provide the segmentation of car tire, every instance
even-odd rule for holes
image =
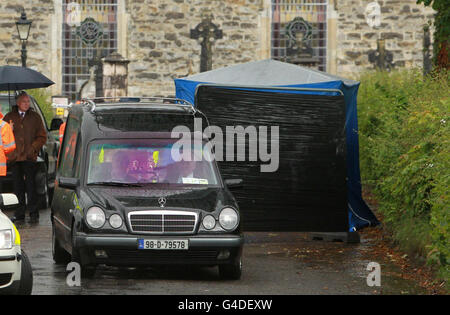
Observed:
[[[32,291],[33,283],[33,278],[32,267],[28,257],[24,251],[22,250],[21,254],[22,258],[21,269],[21,275],[20,284],[18,290],[18,295],[31,295]]]
[[[72,228],[72,250],[71,261],[74,262],[78,263],[80,265],[81,273],[81,277],[84,278],[93,278],[96,272],[96,266],[92,265],[86,266],[88,265],[83,265],[81,259],[78,249],[76,248],[74,240],[75,240],[76,230],[74,225]]]
[[[38,194],[38,208],[41,209],[46,209],[50,207],[51,201],[51,192],[49,187],[48,186],[48,172],[47,167],[45,164],[39,169],[42,170],[43,175],[42,176],[44,177],[45,181],[43,184],[44,189],[44,193],[42,194]]]
[[[240,257],[237,261],[230,264],[219,265],[219,274],[221,279],[226,280],[238,280],[241,278],[242,272],[242,258]]]
[[[56,238],[56,231],[53,223],[52,225],[52,253],[53,259],[56,264],[65,264],[70,263],[71,259],[70,255],[66,252],[66,250],[61,247],[58,240]]]
[[[45,188],[45,193],[41,195],[39,195],[39,200],[38,205],[39,210],[43,210],[49,208],[50,204],[50,199],[47,185]]]

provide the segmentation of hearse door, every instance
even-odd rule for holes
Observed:
[[[75,117],[70,116],[68,120],[64,138],[60,154],[60,158],[58,168],[58,181],[62,178],[69,179],[73,182],[79,177],[79,168],[81,157],[80,145],[79,120]],[[60,222],[60,230],[58,231],[66,243],[70,244],[71,240],[71,232],[73,216],[73,213],[76,209],[78,198],[76,194],[77,187],[72,187],[62,186],[60,181],[55,190],[53,205],[52,207],[55,212],[55,215]]]

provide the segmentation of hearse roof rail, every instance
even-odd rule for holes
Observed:
[[[146,106],[151,105],[159,106],[162,104],[151,104],[157,102],[164,104],[171,104],[177,106],[184,107],[188,107],[195,112],[197,111],[193,105],[193,104],[183,99],[178,98],[162,97],[146,97],[124,96],[118,97],[103,97],[85,98],[81,99],[81,103],[85,106],[89,106],[91,112],[94,112],[97,107],[104,106],[123,106],[129,103],[133,103],[133,107],[137,103],[141,103]]]

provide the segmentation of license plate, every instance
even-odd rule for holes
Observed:
[[[188,240],[184,240],[176,239],[178,240],[158,239],[139,239],[138,242],[138,249],[161,250],[188,250],[189,244]]]

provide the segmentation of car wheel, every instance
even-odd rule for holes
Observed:
[[[28,257],[24,251],[22,250],[21,254],[22,258],[21,271],[21,277],[18,292],[19,295],[31,295],[32,291],[33,282],[33,278],[32,267]]]
[[[43,189],[45,189],[44,193],[41,197],[41,201],[40,206],[41,204],[41,209],[47,209],[50,205],[50,198],[48,184],[46,183],[44,187],[46,187]]]
[[[48,186],[48,177],[47,168],[45,165],[41,168],[42,170],[42,176],[44,179],[41,185],[45,188],[44,189],[43,193],[38,195],[38,208],[41,209],[46,209],[50,207],[51,201],[51,192]]]
[[[52,253],[53,259],[56,264],[67,264],[71,259],[70,255],[60,246],[59,242],[56,238],[56,233],[55,228],[53,223],[52,226]]]
[[[241,278],[242,272],[242,258],[240,257],[238,261],[231,264],[219,265],[219,274],[221,279],[228,280],[238,280]]]
[[[78,249],[76,248],[74,240],[75,240],[76,231],[75,227],[72,227],[72,252],[71,261],[79,264],[81,269],[81,277],[84,278],[93,278],[95,274],[96,270],[96,266],[90,265],[83,265],[81,259]]]

